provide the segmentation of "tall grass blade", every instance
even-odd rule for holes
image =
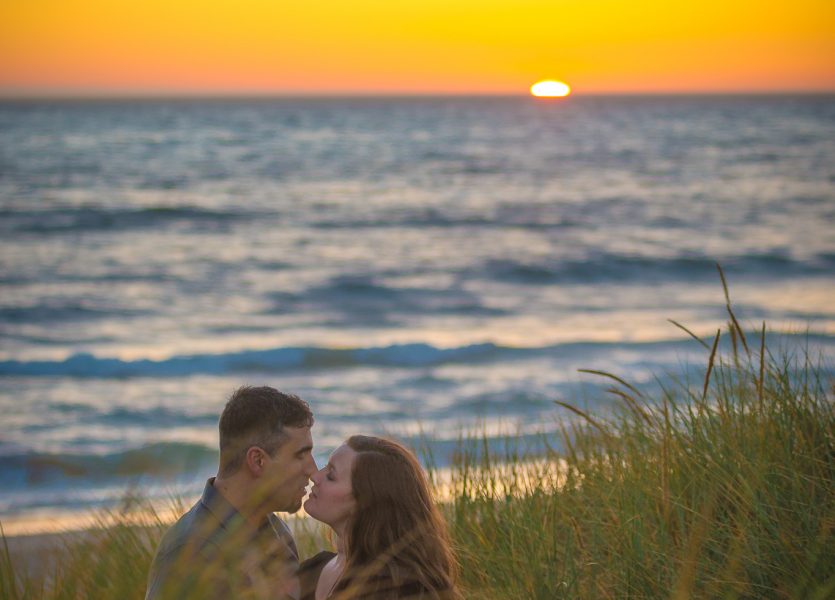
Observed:
[[[709,387],[710,379],[713,370],[716,353],[721,334],[721,330],[718,330],[713,342],[703,385],[702,398],[702,403],[706,400]]]
[[[732,327],[739,336],[747,355],[750,357],[750,351],[748,346],[746,337],[733,311],[727,284],[723,270],[720,264],[717,262],[717,267],[723,287],[726,303],[726,309],[731,319]]]
[[[639,397],[643,398],[643,394],[636,388],[621,378],[615,375],[608,372],[598,370],[586,369],[578,369],[578,372],[587,373],[609,378],[619,383],[634,393]]]
[[[675,326],[682,330],[690,336],[705,348],[705,349],[710,350],[710,346],[703,340],[686,327],[678,322],[672,319],[666,319]]]
[[[610,433],[599,423],[593,418],[585,412],[577,408],[570,404],[557,400],[552,401],[581,417],[607,437]]]
[[[7,539],[1,521],[0,524],[0,534],[3,544],[2,561],[0,564],[0,598],[14,600],[21,597],[18,592],[17,579],[13,565]]]
[[[624,400],[624,401],[631,411],[642,419],[649,427],[653,427],[653,423],[646,411],[641,407],[633,397],[620,390],[613,388],[608,388],[607,392],[617,396]]]
[[[757,382],[757,393],[759,410],[762,414],[763,409],[764,393],[764,380],[765,364],[766,344],[765,340],[766,336],[766,323],[763,321],[761,333],[761,343],[759,361],[759,370]]]

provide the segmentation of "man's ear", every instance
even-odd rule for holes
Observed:
[[[245,464],[251,475],[258,477],[262,474],[265,464],[266,453],[259,447],[253,446],[247,449],[245,460]]]

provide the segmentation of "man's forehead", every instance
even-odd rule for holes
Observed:
[[[288,443],[300,448],[307,446],[312,446],[312,441],[311,428],[306,426],[300,427],[285,427],[284,431],[288,438]]]

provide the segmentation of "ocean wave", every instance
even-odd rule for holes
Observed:
[[[552,406],[554,397],[537,391],[519,390],[510,391],[506,390],[482,393],[463,399],[457,403],[456,408],[467,413],[476,413],[490,409],[493,414],[498,410],[499,412],[516,413],[523,408],[548,407]]]
[[[337,218],[329,218],[312,222],[310,226],[320,229],[363,229],[424,228],[457,228],[461,227],[485,229],[512,229],[539,230],[566,229],[579,226],[580,222],[568,219],[554,218],[535,220],[516,217],[512,218],[503,215],[492,218],[472,215],[448,215],[435,210],[419,213],[386,215],[386,218],[370,218],[341,215]]]
[[[270,294],[274,305],[265,311],[269,313],[284,313],[292,310],[318,308],[349,315],[354,323],[387,321],[391,315],[442,314],[477,316],[494,316],[507,314],[505,310],[483,305],[476,293],[456,287],[430,289],[418,287],[403,287],[390,285],[371,275],[338,275],[297,295],[281,292]]]
[[[0,322],[12,323],[17,322],[27,322],[50,323],[64,321],[87,321],[99,319],[132,317],[147,315],[149,311],[136,309],[99,307],[86,305],[84,301],[71,299],[46,299],[29,306],[0,307]]]
[[[175,207],[157,206],[138,208],[112,208],[92,206],[82,206],[75,208],[66,207],[37,211],[6,210],[0,211],[0,231],[7,233],[22,233],[43,234],[98,231],[116,231],[157,227],[175,224],[188,224],[201,227],[226,225],[230,222],[259,218],[263,215],[250,212],[233,210],[212,210],[190,206],[179,206]]]
[[[266,372],[291,369],[308,369],[365,365],[412,367],[429,366],[443,363],[480,360],[492,358],[503,352],[521,352],[517,349],[502,348],[489,343],[444,349],[421,343],[379,347],[357,348],[289,347],[262,350],[251,350],[225,354],[211,354],[180,356],[158,361],[147,359],[129,361],[113,358],[96,357],[90,354],[76,354],[62,361],[0,361],[0,376],[58,376],[103,378],[183,376],[197,374],[218,374],[242,372]]]
[[[7,490],[81,480],[104,482],[116,479],[134,479],[141,476],[150,475],[157,477],[175,476],[183,473],[196,472],[209,466],[215,466],[217,459],[217,450],[196,444],[166,442],[149,444],[142,447],[105,454],[80,454],[32,452],[22,452],[0,455],[0,484]]]
[[[471,271],[472,276],[532,285],[574,282],[624,281],[629,279],[674,281],[717,278],[717,259],[705,256],[651,257],[624,254],[602,253],[582,260],[570,260],[529,263],[511,260],[488,260]],[[835,275],[835,256],[831,253],[821,253],[807,259],[800,260],[775,252],[720,257],[719,262],[726,273],[749,276],[808,275]]]
[[[150,407],[146,409],[137,408],[117,407],[106,410],[101,410],[91,405],[75,403],[65,404],[57,403],[49,406],[48,411],[62,415],[61,422],[48,421],[39,423],[32,423],[21,427],[21,431],[26,434],[51,431],[71,423],[82,423],[86,426],[100,424],[110,427],[135,427],[152,428],[157,431],[163,429],[190,426],[216,425],[218,416],[214,413],[191,413],[162,406]],[[0,443],[0,456],[5,452]]]
[[[80,353],[63,360],[0,360],[0,376],[104,378],[157,377],[176,377],[203,374],[217,375],[254,372],[260,373],[368,366],[408,368],[421,368],[449,364],[472,364],[542,357],[558,358],[591,356],[604,352],[624,349],[666,353],[691,350],[694,342],[687,337],[663,340],[639,342],[575,342],[533,347],[518,347],[484,343],[444,348],[425,343],[399,344],[375,347],[331,348],[327,347],[282,347],[259,350],[244,350],[230,353],[185,355],[159,360],[144,359],[124,360]],[[824,334],[792,334],[773,334],[783,339],[795,337],[802,341],[827,345],[833,344],[835,337]]]

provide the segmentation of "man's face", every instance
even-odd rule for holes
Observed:
[[[265,501],[273,511],[296,512],[301,506],[301,502],[306,492],[306,487],[311,476],[317,469],[312,453],[313,444],[310,427],[285,427],[284,432],[284,441],[272,457],[267,456],[259,482],[259,491],[264,497]]]

